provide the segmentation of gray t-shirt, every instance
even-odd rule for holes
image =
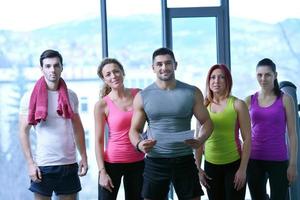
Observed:
[[[183,142],[171,142],[166,139],[166,133],[171,138],[173,133],[190,130],[191,126],[191,119],[193,115],[193,110],[195,95],[195,87],[179,81],[176,81],[176,87],[171,90],[165,90],[161,89],[154,83],[149,86],[141,92],[142,102],[143,100],[143,105],[147,118],[149,128],[148,126],[147,134],[148,138],[156,139],[157,143],[147,155],[147,156],[151,157],[164,158],[170,158],[188,155],[192,154],[192,148]],[[163,137],[163,141],[159,139]]]

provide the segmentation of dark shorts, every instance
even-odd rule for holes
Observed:
[[[170,183],[172,182],[176,193],[179,199],[183,200],[198,197],[204,194],[199,181],[198,171],[195,162],[193,155],[184,156],[173,158],[153,158],[147,157],[145,158],[144,181],[142,193],[142,196],[147,199],[164,199],[167,197]]]
[[[78,165],[79,164],[76,163],[67,165],[49,166],[41,166],[39,167],[42,174],[42,181],[38,183],[36,182],[31,181],[31,184],[29,190],[35,193],[37,193],[44,196],[48,196],[51,197],[53,192],[57,195],[64,195],[73,194],[78,192],[81,190],[81,186],[78,174]]]

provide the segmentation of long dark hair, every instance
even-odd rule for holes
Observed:
[[[276,75],[276,65],[272,60],[268,58],[263,58],[265,59],[260,60],[257,65],[256,68],[258,68],[262,66],[268,66]],[[274,93],[277,97],[281,96],[282,92],[281,92],[277,78],[274,81],[274,87],[273,89]]]
[[[124,76],[125,74],[125,73],[124,69],[122,65],[117,59],[113,58],[104,58],[100,64],[97,69],[97,74],[102,80],[104,79],[102,71],[105,65],[110,64],[112,63],[117,65],[120,69],[122,72]],[[101,91],[100,96],[103,97],[109,94],[111,90],[111,88],[105,83],[104,83]]]

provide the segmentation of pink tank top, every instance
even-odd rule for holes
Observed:
[[[111,163],[130,163],[140,161],[144,159],[144,154],[137,151],[130,141],[129,136],[129,132],[131,124],[131,121],[133,113],[133,109],[126,111],[121,110],[107,95],[103,98],[107,105],[109,110],[108,115],[106,119],[108,126],[108,139],[105,151],[104,152],[104,161]],[[138,93],[138,89],[130,89],[131,93],[133,97]]]
[[[258,93],[251,96],[250,117],[251,117],[252,133],[251,159],[265,160],[274,161],[283,161],[288,159],[287,149],[285,137],[286,127],[286,118],[282,95],[276,99],[274,103],[267,107],[263,107],[259,106],[258,99]]]

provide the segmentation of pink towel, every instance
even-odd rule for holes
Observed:
[[[43,76],[37,82],[35,85],[30,99],[29,106],[28,123],[31,125],[35,125],[41,121],[42,120],[46,120],[48,112],[48,94],[46,82]],[[69,101],[68,92],[66,84],[62,78],[61,77],[59,81],[58,92],[58,104],[57,111],[58,115],[59,115],[65,118],[73,118],[74,114],[71,106]]]

